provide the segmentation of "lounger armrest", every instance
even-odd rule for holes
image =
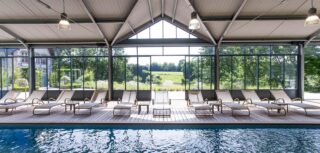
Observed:
[[[235,98],[234,101],[238,102],[240,105],[240,100],[237,98]]]
[[[302,101],[303,103],[302,98],[298,98],[300,97],[292,99],[292,101],[300,101],[302,104]]]
[[[190,106],[191,104],[191,100],[189,98],[187,101],[187,106]]]
[[[117,104],[120,104],[121,100],[122,99],[118,98]]]
[[[49,98],[48,101],[49,104],[49,101],[56,101],[56,99],[54,98]]]
[[[104,98],[101,98],[100,101],[101,105],[105,100]]]
[[[208,98],[205,98],[204,102],[207,104],[208,104]]]
[[[68,101],[70,101],[72,102],[71,98],[66,98],[64,101],[65,105]]]
[[[18,102],[25,102],[25,99],[19,98],[14,101]]]
[[[86,102],[90,102],[90,99],[89,98],[85,98],[83,102],[86,103]]]
[[[277,99],[274,101],[279,102],[285,103],[285,100],[282,98]]]
[[[262,101],[268,101],[269,104],[270,102],[271,101],[267,98],[263,98]]]
[[[40,99],[36,98],[35,97],[32,101],[32,105],[36,104],[37,103],[38,103],[41,104],[39,103],[44,104],[44,102]]]
[[[249,98],[245,100],[249,105],[249,103],[252,104],[253,102],[251,98]]]
[[[4,103],[11,102],[16,102],[16,100],[11,98],[6,98],[4,101]]]
[[[218,103],[222,104],[222,99],[219,98],[218,101]]]

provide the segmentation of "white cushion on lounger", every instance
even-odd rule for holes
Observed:
[[[209,106],[211,105],[203,104],[201,105],[193,105],[193,107],[197,110],[210,110],[213,108]]]
[[[0,109],[10,109],[25,105],[25,103],[14,103],[12,104],[4,105],[0,105]]]
[[[132,105],[119,104],[115,106],[114,109],[131,109]]]
[[[89,109],[99,104],[95,103],[85,103],[80,105],[79,105],[74,108],[78,109]]]
[[[232,109],[248,109],[248,107],[237,103],[231,102],[224,102],[223,104],[228,107]]]
[[[45,104],[37,105],[34,107],[37,109],[49,109],[56,106],[63,104],[61,103],[47,103],[49,104]]]
[[[304,103],[290,103],[290,105],[300,107],[304,109],[320,109],[320,107],[317,106]]]
[[[263,107],[270,109],[282,109],[283,107],[278,105],[267,103],[259,102],[255,102],[257,103],[253,103],[253,104]]]

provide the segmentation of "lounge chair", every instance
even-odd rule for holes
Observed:
[[[16,102],[16,98],[19,96],[20,92],[18,91],[11,91],[13,90],[9,91],[0,99],[0,105],[6,104],[4,105],[6,105],[10,103],[14,103]]]
[[[208,100],[203,100],[203,97],[201,91],[189,91],[188,94],[188,105],[193,107],[195,111],[195,114],[196,116],[201,115],[208,115],[213,116],[214,112],[213,110],[213,106],[211,106],[208,104]],[[202,113],[199,114],[198,112],[205,112],[204,114]]]
[[[320,108],[319,106],[303,103],[303,100],[300,98],[291,99],[285,92],[284,90],[270,90],[270,92],[273,96],[275,99],[274,105],[275,104],[281,105],[281,103],[283,103],[287,105],[287,112],[288,110],[288,105],[294,106],[297,107],[304,109],[305,113],[305,115],[309,115],[308,114],[307,110],[320,110]]]
[[[171,116],[171,109],[170,104],[171,106],[171,100],[170,100],[168,95],[168,91],[155,91],[155,96],[153,100],[152,99],[153,109],[153,116]]]
[[[107,91],[95,91],[93,94],[92,98],[89,100],[90,99],[85,99],[84,104],[80,104],[77,106],[75,106],[74,111],[75,116],[77,114],[76,111],[79,110],[77,111],[84,110],[89,110],[89,113],[91,116],[92,108],[98,105],[103,103],[105,100],[106,95],[107,97]],[[88,103],[85,102],[88,100]]]
[[[62,91],[59,96],[56,100],[51,98],[45,103],[44,101],[40,100],[34,101],[34,105],[36,103],[39,105],[35,105],[33,109],[33,114],[36,115],[50,115],[51,109],[57,106],[62,106],[60,105],[66,104],[71,102],[71,99],[74,93],[74,91]],[[44,113],[41,111],[40,113],[36,112],[40,110],[47,110],[47,114],[46,112]],[[53,100],[54,102],[49,102]],[[66,105],[65,106],[66,108]]]
[[[17,99],[13,102],[2,104],[4,105],[0,105],[0,109],[4,109],[6,113],[7,112],[11,109],[10,114],[12,114],[13,110],[17,108],[18,107],[26,105],[33,105],[34,103],[34,101],[36,101],[40,99],[44,96],[45,92],[46,91],[33,91],[27,99]]]
[[[235,115],[234,111],[246,111],[249,113],[246,115],[250,116],[250,110],[248,106],[244,106],[243,104],[240,104],[240,100],[238,99],[233,99],[229,91],[229,90],[224,91],[220,90],[216,90],[216,94],[219,102],[223,105],[231,109],[232,113],[232,116],[236,116]],[[222,109],[221,107],[221,113],[222,111],[223,107]]]
[[[35,101],[40,100],[41,100],[44,95],[45,95],[46,91],[42,90],[36,90],[38,91],[33,91],[29,96],[27,99],[17,99],[17,102],[24,102],[24,103],[29,105],[29,104],[33,106],[35,102]]]
[[[283,110],[283,114],[281,115],[286,115],[286,111],[284,107],[275,104],[271,104],[269,100],[267,99],[265,99],[261,100],[255,91],[251,90],[241,90],[241,91],[247,102],[248,103],[256,105],[254,106],[259,106],[265,108],[267,111],[269,116],[272,115],[271,112],[273,110],[277,110],[278,113],[281,114],[281,110]]]
[[[136,105],[137,100],[136,97],[137,94],[136,91],[124,91],[122,97],[122,99],[118,99],[117,104],[113,109],[113,116],[123,116],[127,115],[130,116],[131,114],[131,108]],[[129,112],[127,113],[123,113],[125,114],[120,113],[116,113],[117,111],[122,112],[123,110]]]

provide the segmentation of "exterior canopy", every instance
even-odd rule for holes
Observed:
[[[311,0],[66,0],[66,11],[73,27],[70,31],[59,31],[57,26],[62,10],[62,1],[58,0],[2,0],[0,7],[1,11],[0,16],[0,45],[21,45],[25,46],[41,44],[93,44],[116,45],[127,38],[145,29],[160,20],[165,20],[183,29],[187,30],[187,26],[190,19],[191,12],[196,12],[201,23],[201,29],[189,32],[215,46],[219,42],[280,42],[300,42],[307,43],[319,41],[320,26],[316,26],[304,27],[304,21],[311,4]],[[313,6],[320,7],[320,1],[315,1]],[[46,5],[52,8],[47,9]]]

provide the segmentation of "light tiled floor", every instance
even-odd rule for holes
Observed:
[[[215,111],[214,117],[195,117],[193,109],[186,106],[186,101],[182,100],[173,100],[171,106],[172,112],[171,117],[153,117],[152,112],[152,105],[149,112],[147,115],[145,106],[139,115],[137,107],[132,109],[132,113],[130,117],[113,117],[113,107],[117,102],[109,102],[108,105],[104,104],[97,108],[93,109],[92,115],[73,115],[72,111],[65,112],[63,107],[59,106],[52,109],[51,115],[32,115],[32,106],[27,106],[21,107],[14,111],[14,115],[0,115],[0,123],[16,123],[20,124],[25,123],[41,123],[48,124],[53,123],[60,124],[58,123],[67,124],[69,123],[74,124],[86,124],[90,123],[99,124],[159,124],[320,124],[320,110],[312,112],[313,116],[305,116],[303,110],[294,107],[290,107],[287,116],[268,116],[266,110],[258,107],[250,106],[251,113],[250,117],[246,116],[236,117],[231,116],[231,112],[226,107],[222,113]]]

